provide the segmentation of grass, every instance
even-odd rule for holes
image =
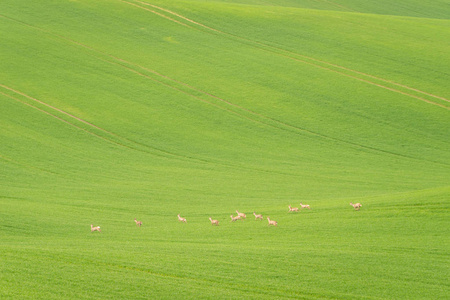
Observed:
[[[448,296],[449,136],[448,15],[448,6],[410,0],[377,6],[351,1],[151,1],[152,7],[141,1],[3,1],[0,5],[1,50],[0,55],[0,176],[1,298],[48,299],[174,298],[315,299],[442,299]],[[253,221],[252,211],[277,220],[279,227],[268,227],[267,220]],[[288,213],[288,205],[299,206],[300,202],[311,204],[312,210]],[[229,216],[237,210],[247,212],[246,221],[231,223]],[[90,233],[89,224],[100,225],[103,233]],[[350,201],[363,203],[361,211],[353,211]],[[188,219],[187,225],[177,222],[177,213]],[[209,216],[220,221],[219,227],[209,225]],[[133,218],[143,221],[143,228],[137,228]]]

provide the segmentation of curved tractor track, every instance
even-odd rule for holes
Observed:
[[[143,66],[131,62],[110,54],[101,51],[72,39],[41,28],[0,14],[0,16],[10,20],[40,31],[84,48],[96,54],[95,57],[100,60],[122,68],[172,89],[178,91],[207,104],[246,119],[282,130],[311,135],[325,139],[335,141],[356,147],[411,159],[418,159],[416,158],[352,142],[328,136],[303,128],[298,127],[275,119],[253,111],[207,92]],[[223,32],[187,18],[174,12],[145,2],[137,1],[137,2],[160,10],[193,24],[214,32],[241,40],[251,42],[256,47],[299,62],[304,63],[349,77],[396,92],[422,100],[426,102],[450,109],[450,108],[407,93],[390,88],[365,79],[354,76],[308,61],[303,60],[280,53],[274,51],[274,49],[290,53],[298,56],[302,56],[285,50]],[[0,84],[0,86],[13,91],[69,116],[91,127],[99,130],[111,137],[120,138],[124,143],[117,143],[128,148],[134,148],[126,145],[129,141],[136,145],[140,145],[139,143],[117,135],[68,113],[46,104],[41,101],[31,97],[13,89]],[[197,30],[198,29],[152,10],[124,0],[118,0],[120,1],[148,11],[184,26]],[[176,156],[180,155],[146,145],[141,145],[142,146],[148,147],[162,155]],[[374,76],[329,63],[323,62],[325,64],[347,70],[370,77],[378,78]],[[197,160],[200,162],[210,162],[202,159],[182,156],[184,158]],[[304,56],[304,57],[314,61],[321,62],[322,61]],[[196,92],[200,93],[204,96],[198,96],[193,93]],[[107,140],[110,140],[96,134],[90,133]],[[268,47],[267,49],[261,46]]]
[[[280,45],[275,46],[222,31],[193,20],[180,14],[159,6],[145,2],[135,0],[136,3],[124,0],[118,0],[124,3],[131,5],[158,15],[176,23],[186,26],[186,24],[162,14],[167,13],[174,17],[178,18],[197,27],[189,26],[188,27],[211,33],[218,34],[242,43],[249,44],[260,49],[286,58],[298,62],[303,63],[344,76],[372,85],[422,101],[434,105],[450,110],[449,106],[436,102],[436,100],[450,103],[449,99],[436,95],[402,84],[383,78],[352,69],[336,64],[321,60],[308,56],[300,54],[284,49]],[[148,6],[160,11],[160,13],[142,6],[140,5]],[[432,98],[434,100],[425,99],[424,96]],[[415,95],[410,92],[414,92],[420,95]],[[407,90],[405,91],[399,90],[399,88]]]

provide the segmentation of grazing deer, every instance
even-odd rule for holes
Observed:
[[[178,220],[181,222],[187,223],[187,220],[184,218],[180,217],[180,214],[178,214]]]
[[[311,209],[310,206],[311,205],[303,205],[301,202],[300,205],[303,210],[304,208]]]
[[[231,222],[233,222],[237,220],[240,220],[241,218],[239,215],[235,217],[232,216],[234,215],[230,215],[231,219]]]
[[[134,220],[135,222],[138,227],[141,227],[142,223],[142,221],[137,221],[135,218]]]
[[[209,219],[210,220],[212,225],[217,225],[218,226],[219,225],[219,221],[217,220],[213,220],[210,216]]]
[[[350,202],[350,205],[354,207],[356,209],[354,210],[359,210],[360,208],[361,206],[362,208],[362,204],[360,203],[352,204],[354,203]]]
[[[289,212],[294,211],[294,212],[298,212],[299,210],[299,208],[295,207],[291,207],[291,205],[289,205]]]
[[[258,219],[262,220],[263,218],[264,217],[260,214],[255,214],[255,212],[253,212],[254,216],[255,216],[255,220],[259,220]]]
[[[94,227],[92,223],[91,225],[91,232],[97,231],[101,232],[100,226],[98,226]]]
[[[277,222],[273,220],[270,220],[270,217],[267,217],[269,224],[267,225],[271,226],[269,225],[277,226]]]
[[[246,217],[245,213],[239,213],[237,209],[236,212],[240,218],[246,219]]]

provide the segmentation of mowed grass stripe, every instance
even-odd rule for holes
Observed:
[[[187,159],[203,163],[210,163],[212,162],[201,158],[181,155],[131,140],[129,138],[123,137],[99,127],[82,119],[57,108],[5,85],[0,84],[0,87],[14,92],[43,105],[51,109],[59,112],[85,124],[92,128],[97,129],[109,135],[109,139],[77,126],[67,121],[55,116],[48,112],[44,111],[29,104],[26,104],[48,114],[76,127],[105,140],[134,150],[148,152],[149,149],[158,151],[156,153],[153,151],[148,153],[155,154],[161,156],[175,157],[179,159]],[[161,84],[186,94],[197,99],[222,109],[222,108],[202,99],[149,76],[124,65],[123,63],[133,64],[116,57],[102,52],[89,46],[63,36],[16,19],[0,14],[0,16],[8,20],[19,23],[32,29],[40,31],[51,36],[56,37],[70,43],[84,48],[96,53],[95,57],[100,60],[107,63],[124,68],[134,73]],[[143,67],[137,66],[164,78],[168,78],[156,72]],[[113,61],[104,58],[98,57],[98,53],[104,57],[111,58],[114,60]],[[20,102],[25,103],[11,96],[4,94],[9,97]],[[125,144],[130,144],[130,142],[135,145],[130,146]],[[235,114],[243,116],[231,111],[229,111]],[[142,149],[143,145],[146,149]],[[116,141],[110,138],[113,137]]]

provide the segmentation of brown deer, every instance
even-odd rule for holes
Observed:
[[[307,204],[303,205],[301,202],[300,205],[303,210],[304,208],[311,209],[310,206],[311,205],[305,205]]]
[[[246,217],[245,213],[239,213],[237,209],[236,212],[238,215],[240,217],[244,219],[246,219]]]
[[[234,215],[230,215],[231,219],[231,222],[234,222],[241,219],[241,217],[239,215],[235,217],[232,216]]]
[[[360,208],[361,206],[362,208],[362,204],[360,203],[352,204],[354,203],[350,202],[350,205],[354,207],[356,209],[354,210],[359,210]]]
[[[271,226],[269,225],[277,226],[277,222],[273,220],[270,220],[270,217],[267,217],[269,224],[267,225]]]
[[[91,232],[97,231],[101,232],[100,226],[98,226],[94,227],[92,223],[91,225]]]
[[[291,211],[298,212],[299,210],[299,208],[295,207],[291,207],[291,205],[289,205],[289,212],[293,212]]]
[[[215,225],[218,226],[219,225],[219,221],[217,220],[213,220],[210,216],[209,219],[211,221],[211,225]]]
[[[180,217],[180,214],[178,214],[178,220],[181,222],[187,223],[187,220],[184,218]]]
[[[253,212],[254,216],[255,216],[255,220],[259,220],[258,219],[262,220],[263,218],[262,214],[255,214],[255,212]]]

